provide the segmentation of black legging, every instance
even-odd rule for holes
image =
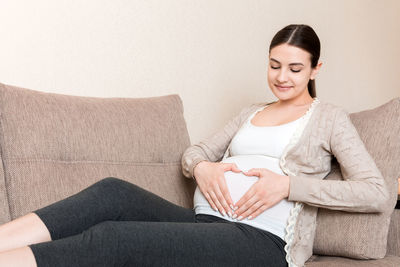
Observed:
[[[195,214],[194,210],[178,206],[138,186],[116,178],[106,178],[72,196],[41,209],[35,211],[48,228],[53,241],[31,245],[38,267],[87,266],[198,266],[286,266],[284,247],[285,243],[281,238],[273,234],[239,222],[231,222],[218,217],[204,214]]]

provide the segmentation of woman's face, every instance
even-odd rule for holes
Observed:
[[[307,85],[310,79],[314,79],[322,63],[318,64],[316,68],[311,68],[311,54],[300,48],[286,44],[281,44],[271,49],[269,56],[268,77],[268,84],[274,95],[281,100],[288,100],[296,98],[309,98],[311,97],[308,92]]]

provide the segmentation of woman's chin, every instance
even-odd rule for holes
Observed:
[[[278,92],[274,92],[274,94],[278,99],[283,100],[287,100],[292,98],[290,97],[292,97],[290,92],[284,92],[286,93]]]

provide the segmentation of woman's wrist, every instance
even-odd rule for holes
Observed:
[[[201,165],[203,165],[204,162],[208,162],[205,160],[201,160],[203,161],[199,161],[193,168],[193,177],[191,178],[195,179],[196,175],[195,172],[196,174],[196,168],[198,171],[198,166]]]

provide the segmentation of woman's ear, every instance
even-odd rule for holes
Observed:
[[[323,63],[321,62],[320,61],[314,69],[313,67],[310,78],[312,80],[314,80],[319,71],[319,70],[321,67]]]

